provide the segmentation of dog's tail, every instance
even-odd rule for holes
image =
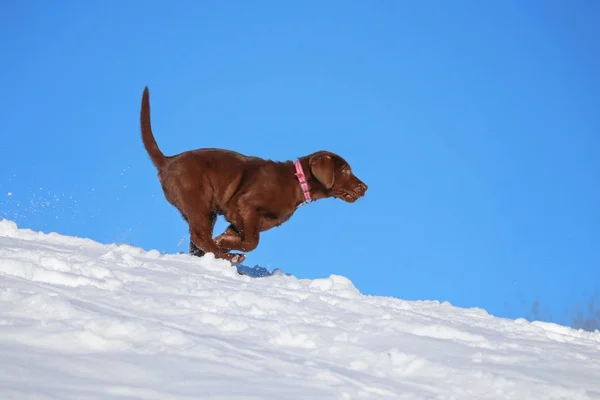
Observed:
[[[166,160],[166,158],[159,148],[152,132],[150,116],[149,91],[146,86],[143,92],[140,116],[141,132],[143,144],[151,159],[156,168],[160,171]]]

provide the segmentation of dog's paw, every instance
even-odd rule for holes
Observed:
[[[243,254],[231,254],[231,252],[228,256],[228,260],[233,264],[240,264],[245,260],[246,256]]]
[[[193,256],[202,257],[205,255],[205,252],[197,248],[190,248],[189,254]]]

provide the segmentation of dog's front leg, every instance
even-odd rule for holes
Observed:
[[[231,223],[224,233],[215,238],[215,243],[221,250],[226,251],[236,250],[238,251],[249,252],[255,249],[258,245],[259,241],[260,223],[258,215],[253,213],[248,212],[244,214],[239,213],[239,214],[231,217]]]
[[[215,238],[215,243],[222,251],[241,250],[241,238],[238,229],[231,223],[227,228],[222,234]]]

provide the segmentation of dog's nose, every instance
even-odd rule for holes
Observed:
[[[363,193],[366,192],[368,188],[367,185],[361,182],[358,185],[359,188]]]

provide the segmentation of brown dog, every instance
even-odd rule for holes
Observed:
[[[140,116],[142,141],[157,171],[166,200],[176,207],[189,225],[190,237],[190,253],[200,256],[211,251],[217,258],[226,259],[233,263],[242,263],[246,256],[242,254],[231,254],[231,250],[249,252],[255,249],[259,242],[259,233],[280,225],[291,217],[295,211],[303,202],[330,197],[336,197],[352,204],[366,193],[367,185],[354,176],[348,163],[338,155],[323,150],[300,158],[296,161],[277,162],[243,155],[232,151],[217,149],[200,149],[188,151],[172,156],[165,156],[158,147],[151,128],[149,94],[147,86],[143,93]],[[223,215],[230,224],[223,234],[213,240],[213,229],[218,215]]]

